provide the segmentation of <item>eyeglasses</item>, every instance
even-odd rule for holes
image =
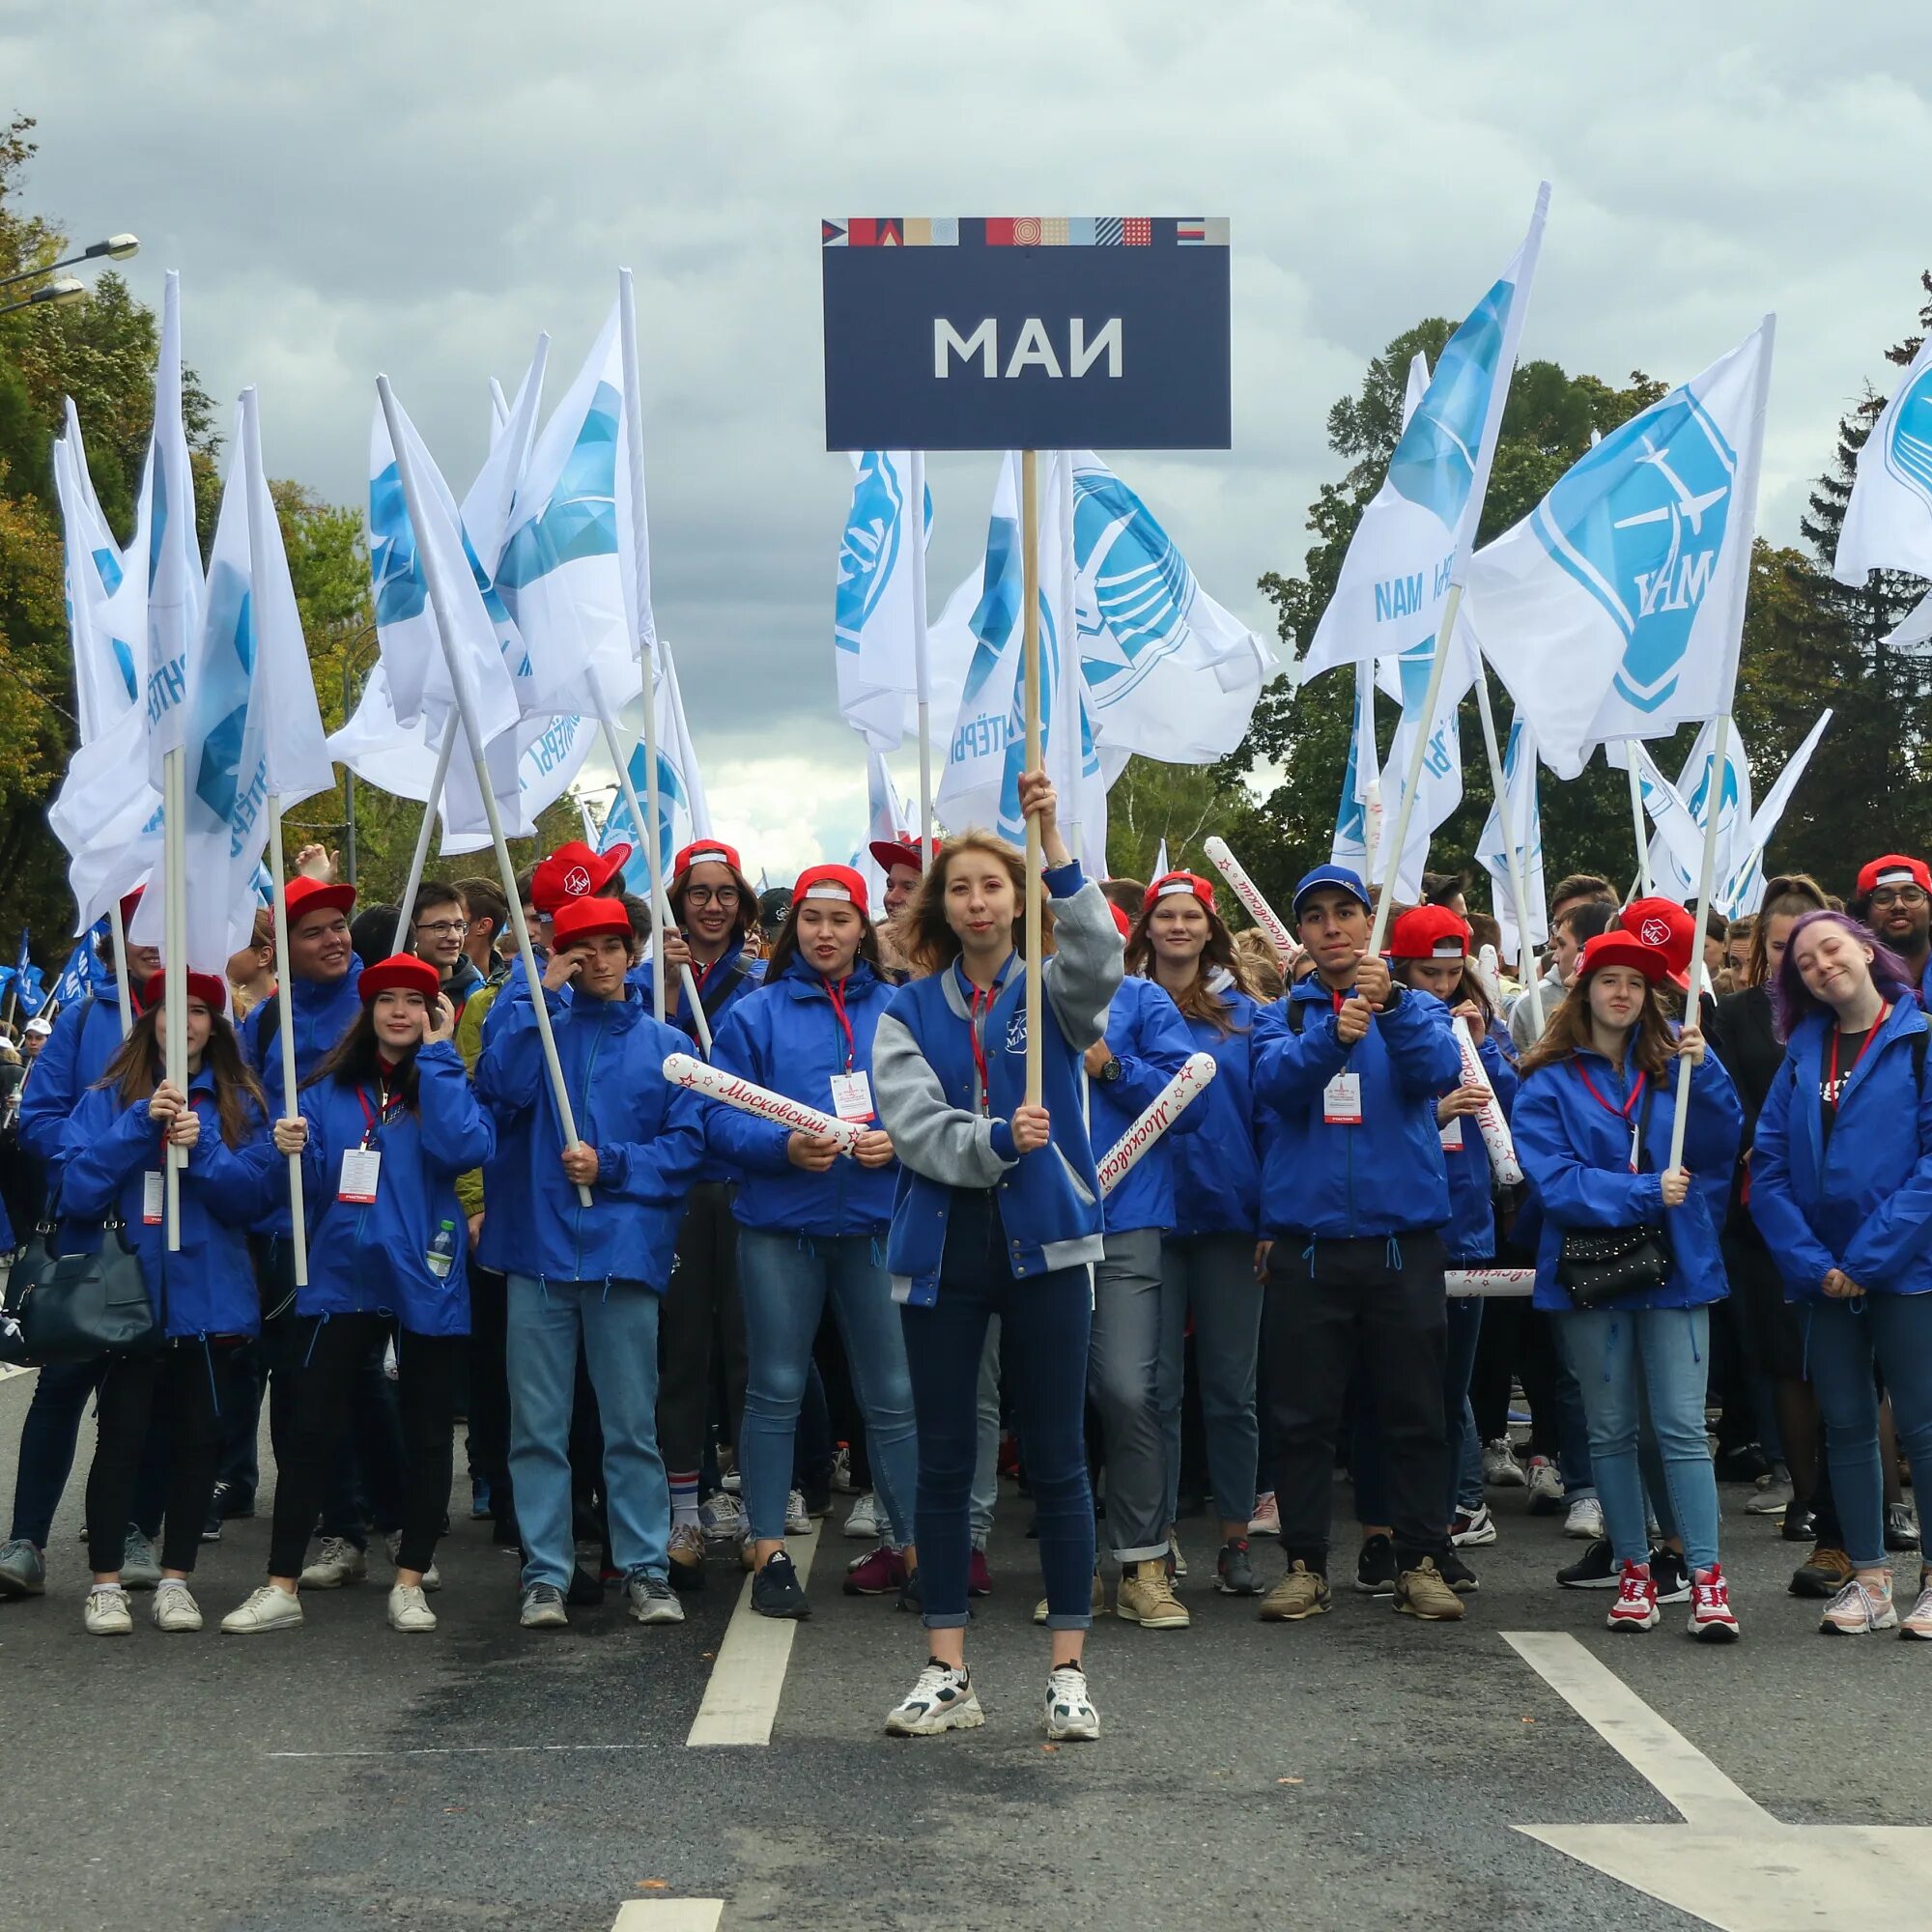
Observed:
[[[1888,907],[1897,905],[1913,907],[1927,904],[1928,893],[1916,885],[1878,888],[1870,895],[1873,907]]]
[[[685,896],[687,903],[702,906],[715,903],[722,907],[734,907],[739,901],[739,891],[735,885],[726,885],[719,887],[696,886],[688,888]]]
[[[466,934],[469,929],[468,922],[456,921],[419,922],[414,928],[417,932],[434,938],[460,937]]]

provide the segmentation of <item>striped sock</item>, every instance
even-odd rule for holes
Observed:
[[[671,1499],[673,1527],[699,1525],[698,1492],[699,1473],[696,1471],[683,1472],[668,1472],[669,1494]]]

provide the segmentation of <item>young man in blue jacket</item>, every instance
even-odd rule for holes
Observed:
[[[494,1264],[507,1274],[512,1479],[526,1557],[520,1620],[526,1629],[562,1628],[573,1559],[569,1443],[580,1336],[600,1410],[611,1544],[632,1616],[649,1625],[684,1620],[668,1580],[669,1496],[656,1434],[660,1304],[671,1275],[678,1224],[706,1148],[702,1106],[694,1093],[665,1081],[663,1060],[689,1045],[682,1034],[652,1019],[637,987],[629,984],[631,922],[621,901],[579,897],[555,911],[543,988],[578,1137],[568,1151],[526,985],[506,986],[493,1009],[475,1087],[500,1127],[521,1125],[530,1156],[523,1185],[492,1192],[484,1228]]]
[[[1397,1573],[1394,1608],[1429,1620],[1460,1619],[1464,1605],[1438,1571],[1447,1479],[1441,1391],[1446,1330],[1443,1229],[1451,1214],[1435,1101],[1460,1079],[1461,1060],[1445,1006],[1395,983],[1384,959],[1370,952],[1371,910],[1367,890],[1352,870],[1324,865],[1301,879],[1293,903],[1298,937],[1317,969],[1259,1017],[1254,1051],[1254,1094],[1279,1116],[1282,1130],[1265,1143],[1262,1207],[1263,1236],[1270,1240],[1266,1329],[1282,1545],[1290,1568],[1261,1606],[1264,1620],[1300,1621],[1331,1607],[1327,1570],[1335,1445],[1350,1376],[1364,1351],[1378,1371]]]

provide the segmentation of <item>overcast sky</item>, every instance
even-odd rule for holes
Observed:
[[[1932,179],[1932,19],[1905,7],[1628,0],[1612,7],[1061,0],[668,7],[611,0],[534,8],[493,0],[330,0],[303,9],[187,0],[0,0],[0,104],[40,119],[30,199],[81,240],[130,229],[143,239],[128,278],[157,307],[164,270],[183,271],[186,354],[217,399],[258,383],[270,466],[341,501],[360,500],[374,373],[385,369],[460,494],[484,453],[488,376],[513,385],[540,327],[552,331],[552,399],[587,351],[625,264],[639,274],[658,620],[673,643],[717,827],[773,872],[850,848],[864,824],[863,750],[833,703],[831,582],[851,470],[823,447],[817,218],[861,213],[1209,213],[1233,219],[1235,448],[1206,457],[1117,458],[1218,600],[1268,631],[1259,573],[1300,564],[1306,504],[1336,467],[1322,437],[1326,411],[1389,337],[1425,314],[1463,315],[1520,240],[1540,177],[1555,193],[1521,353],[1621,380],[1633,366],[1672,382],[1698,371],[1775,308],[1780,315],[1759,526],[1793,541],[1807,481],[1829,459],[1834,421],[1912,324],[1932,248],[1923,185]],[[983,540],[995,458],[934,458],[933,607],[973,565]]]

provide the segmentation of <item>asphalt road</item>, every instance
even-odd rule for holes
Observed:
[[[384,1624],[384,1565],[360,1588],[309,1596],[303,1631],[234,1640],[212,1626],[260,1577],[267,1519],[233,1524],[196,1577],[209,1632],[165,1639],[142,1619],[130,1640],[84,1635],[78,1479],[57,1522],[49,1596],[0,1607],[0,1928],[54,1932],[152,1921],[192,1932],[306,1932],[406,1924],[425,1932],[607,1932],[626,1900],[724,1899],[724,1926],[1108,1929],[1185,1920],[1213,1927],[1686,1928],[1698,1922],[1515,1833],[1513,1824],[1672,1822],[1672,1809],[1503,1642],[1503,1631],[1567,1631],[1783,1822],[1928,1825],[1918,1724],[1932,1683],[1932,1645],[1821,1639],[1814,1610],[1782,1593],[1795,1551],[1726,1492],[1727,1555],[1747,1636],[1729,1651],[1692,1645],[1676,1607],[1649,1637],[1608,1637],[1604,1594],[1557,1591],[1550,1574],[1579,1548],[1504,1492],[1501,1542],[1469,1553],[1484,1581],[1463,1625],[1427,1628],[1345,1590],[1333,1615],[1302,1627],[1261,1627],[1250,1604],[1212,1595],[1207,1525],[1183,1524],[1194,1629],[1151,1634],[1105,1619],[1090,1642],[1089,1675],[1106,1730],[1098,1746],[1044,1748],[1037,1728],[1044,1639],[1028,1619],[1038,1587],[1022,1499],[1005,1501],[994,1580],[970,1642],[986,1727],[935,1740],[888,1741],[880,1723],[922,1662],[918,1631],[886,1602],[844,1600],[836,1583],[855,1545],[834,1536],[812,1578],[816,1616],[799,1632],[770,1747],[686,1747],[738,1589],[735,1565],[720,1561],[683,1628],[643,1631],[611,1605],[546,1636],[514,1626],[513,1564],[462,1511],[442,1550],[438,1634],[404,1639]],[[0,1380],[0,1492],[9,1496],[28,1378]]]

